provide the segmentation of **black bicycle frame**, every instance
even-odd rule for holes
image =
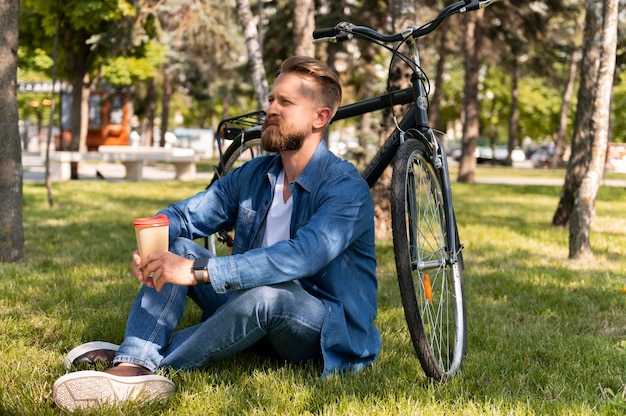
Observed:
[[[371,188],[377,181],[385,170],[391,163],[398,149],[405,138],[405,132],[417,128],[419,134],[411,134],[410,138],[419,140],[431,151],[432,163],[436,169],[442,189],[442,195],[446,213],[446,236],[449,249],[447,261],[451,264],[456,263],[458,250],[454,225],[454,215],[447,162],[443,144],[439,138],[428,128],[425,109],[417,109],[415,96],[425,96],[423,85],[417,79],[413,79],[414,86],[342,106],[338,110],[332,122],[357,116],[391,107],[393,105],[399,105],[413,103],[389,137],[378,150],[361,174]],[[431,138],[426,136],[433,134]]]

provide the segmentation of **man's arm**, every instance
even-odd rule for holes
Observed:
[[[316,201],[309,201],[317,207],[314,213],[305,223],[298,225],[293,238],[279,242],[270,247],[254,249],[242,254],[211,259],[209,263],[209,272],[215,290],[221,292],[283,282],[313,275],[332,261],[373,225],[373,204],[369,190],[365,183],[348,176],[343,176],[327,181],[319,187],[317,195],[309,195]]]

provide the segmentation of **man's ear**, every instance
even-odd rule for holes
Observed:
[[[317,112],[317,116],[315,120],[314,119],[313,127],[316,128],[322,128],[324,127],[330,122],[332,115],[331,109],[327,107],[320,107],[316,110]]]

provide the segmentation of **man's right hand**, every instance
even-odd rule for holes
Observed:
[[[154,288],[154,284],[151,277],[144,275],[143,269],[141,268],[142,260],[137,249],[132,254],[133,259],[132,260],[132,272],[135,277],[142,283],[149,287]]]

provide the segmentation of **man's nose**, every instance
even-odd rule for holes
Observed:
[[[277,114],[277,107],[275,103],[275,101],[273,101],[269,103],[266,110],[266,114],[269,115],[273,115]]]

